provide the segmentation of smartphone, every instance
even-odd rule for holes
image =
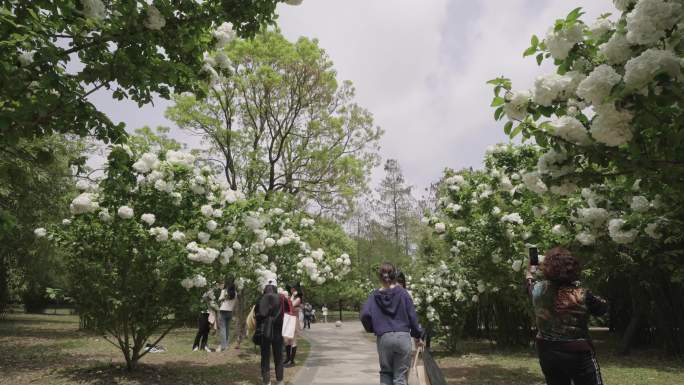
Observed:
[[[537,266],[539,265],[539,261],[538,250],[536,247],[530,247],[529,250],[530,265],[533,266]]]

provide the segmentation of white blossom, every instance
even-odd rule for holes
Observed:
[[[201,206],[200,210],[203,216],[208,217],[212,217],[214,212],[214,210],[211,205],[204,205],[202,206]]]
[[[630,207],[633,211],[641,213],[648,211],[649,207],[650,207],[650,203],[646,197],[642,196],[633,196],[631,202]]]
[[[610,238],[616,243],[621,244],[627,244],[633,242],[638,234],[637,229],[627,230],[622,229],[627,222],[622,219],[611,219],[608,224],[608,230]]]
[[[597,141],[611,147],[616,147],[627,143],[632,139],[633,135],[630,124],[633,116],[629,111],[618,111],[613,103],[608,103],[600,106],[594,106],[594,110],[596,114],[591,124],[590,132],[592,137]]]
[[[618,65],[624,64],[626,62],[632,57],[631,47],[624,34],[617,32],[615,32],[607,42],[599,46],[599,51],[606,59],[609,64]]]
[[[171,165],[177,166],[192,167],[195,161],[195,157],[192,154],[179,151],[171,150],[167,151],[165,156],[167,162]]]
[[[662,237],[662,235],[657,231],[658,227],[658,223],[654,222],[649,224],[645,226],[644,232],[652,238],[654,239],[658,239]]]
[[[616,8],[621,11],[627,11],[631,5],[633,5],[637,0],[613,0],[613,2]]]
[[[211,220],[207,222],[206,225],[207,230],[211,232],[215,231],[218,225],[216,221],[212,220]]]
[[[603,17],[596,20],[595,22],[590,28],[591,33],[594,39],[599,39],[614,28],[614,23],[610,20],[604,17]]]
[[[625,65],[625,73],[624,80],[628,88],[635,90],[640,90],[649,84],[657,75],[665,73],[673,78],[678,78],[681,74],[681,63],[679,58],[671,51],[652,48],[645,51],[640,55],[629,60]]]
[[[522,264],[522,260],[515,260],[512,264],[511,268],[512,268],[513,271],[518,272],[521,270]]]
[[[522,225],[523,224],[523,220],[519,213],[509,213],[511,214],[504,215],[501,219],[502,222],[508,222],[510,223]]]
[[[212,34],[217,41],[216,48],[221,48],[227,45],[236,38],[236,33],[231,22],[223,22]]]
[[[560,75],[553,73],[540,76],[535,79],[533,98],[534,102],[543,106],[551,106],[555,100],[563,100],[573,96],[576,91],[578,86],[584,78],[584,75],[574,71],[570,71],[564,75]]]
[[[172,240],[180,242],[184,241],[186,237],[184,233],[180,231],[174,231],[172,234]]]
[[[39,238],[44,237],[47,235],[47,231],[45,228],[41,227],[34,229],[34,235]]]
[[[552,234],[559,236],[565,235],[567,233],[567,229],[561,224],[557,224],[553,226],[551,230]]]
[[[529,172],[522,175],[522,180],[524,185],[530,190],[538,194],[542,194],[548,191],[547,185],[542,181],[538,172]]]
[[[601,104],[610,94],[613,87],[621,81],[621,77],[610,65],[602,64],[594,69],[579,85],[577,89],[577,95],[595,105]]]
[[[207,285],[207,281],[205,277],[199,274],[193,278],[193,286],[196,287],[204,287]]]
[[[154,214],[146,213],[141,215],[141,220],[151,226],[155,221],[156,219]]]
[[[156,154],[152,153],[146,153],[141,156],[141,158],[133,164],[133,168],[139,173],[143,174],[147,174],[158,166],[159,162]]]
[[[232,246],[233,249],[236,250],[240,250],[242,249],[242,245],[239,242],[235,241]]]
[[[189,278],[186,278],[181,281],[181,286],[185,288],[187,290],[191,289],[194,285],[194,280]]]
[[[507,94],[507,99],[504,107],[504,111],[507,117],[511,120],[523,120],[528,115],[527,108],[529,104],[530,100],[532,96],[530,91],[518,91],[514,92],[511,92],[509,97]]]
[[[583,40],[583,26],[578,23],[557,31],[552,27],[547,34],[545,39],[546,45],[549,51],[554,58],[554,59],[563,60],[567,58],[569,53],[576,43],[577,44]]]
[[[106,209],[102,209],[98,214],[98,218],[102,221],[104,222],[108,222],[111,220],[111,216],[107,210]]]
[[[682,18],[682,5],[675,1],[653,0],[640,0],[626,18],[627,39],[631,44],[638,45],[651,45],[657,43],[661,38],[665,37],[667,31],[673,28]]]
[[[440,222],[435,224],[435,232],[439,234],[444,233],[446,230],[446,226],[444,223]]]
[[[85,17],[90,19],[101,20],[106,17],[106,8],[101,0],[81,0],[83,7],[83,13]]]
[[[72,214],[76,215],[94,212],[99,209],[99,205],[96,199],[96,195],[88,192],[84,192],[74,198],[69,207]]]
[[[146,12],[147,13],[147,17],[143,24],[147,28],[151,30],[161,30],[165,26],[166,22],[163,16],[159,10],[153,5],[149,5]]]
[[[540,174],[545,175],[549,175],[553,178],[558,178],[566,175],[574,171],[574,166],[571,164],[564,164],[568,159],[567,153],[563,151],[558,151],[552,148],[540,156],[537,163],[537,167]]]
[[[155,236],[157,241],[163,242],[168,240],[168,231],[166,228],[162,227],[154,227],[149,230],[150,235],[151,235]]]
[[[198,232],[197,236],[201,243],[207,243],[210,239],[211,235],[208,233],[200,231],[201,232]]]
[[[595,243],[596,239],[594,235],[588,232],[579,232],[575,237],[575,239],[583,245],[586,246],[592,245]]]
[[[565,182],[559,185],[552,185],[550,189],[550,191],[554,194],[564,196],[568,196],[574,194],[579,188],[575,183],[569,182]]]
[[[568,116],[562,116],[551,123],[550,125],[553,129],[552,134],[572,143],[585,146],[590,144],[591,140],[587,130],[581,122],[575,118]]]
[[[602,226],[606,222],[610,216],[610,213],[604,208],[591,207],[589,208],[582,208],[577,210],[577,222],[587,224],[596,227]]]
[[[128,206],[122,206],[117,210],[117,214],[120,218],[125,219],[129,219],[133,217],[134,216],[134,212],[132,208]]]
[[[69,219],[63,219],[62,222],[63,225],[69,225],[73,222]]]

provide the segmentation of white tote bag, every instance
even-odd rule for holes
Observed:
[[[285,313],[283,320],[282,337],[291,339],[294,338],[296,326],[298,319],[296,316]]]
[[[416,350],[414,359],[408,373],[408,385],[428,385],[430,384],[425,367],[423,360],[423,348],[421,347]]]

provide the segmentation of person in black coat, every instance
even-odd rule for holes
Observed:
[[[255,309],[256,329],[255,342],[260,346],[261,356],[261,372],[262,380],[264,385],[270,385],[270,357],[272,352],[274,361],[277,384],[280,385],[284,384],[283,345],[282,329],[284,313],[284,305],[285,299],[277,293],[276,281],[269,281],[265,287],[262,296],[259,300]]]

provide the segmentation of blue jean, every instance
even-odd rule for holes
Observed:
[[[232,311],[225,311],[221,310],[220,313],[220,331],[221,345],[221,349],[224,350],[228,348],[229,338],[229,328],[230,322],[232,318]]]
[[[380,369],[380,385],[406,385],[407,374],[410,367],[411,355],[411,338],[409,332],[388,332],[377,338],[376,343],[379,357]]]

